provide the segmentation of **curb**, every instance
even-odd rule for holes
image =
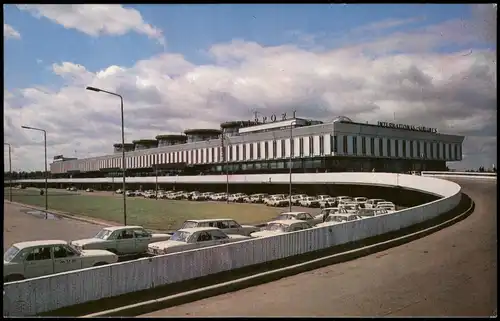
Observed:
[[[116,226],[111,224],[99,221],[84,218],[57,211],[51,210],[49,208],[48,212],[52,214],[66,218],[80,221],[96,225],[107,226],[107,227]],[[23,207],[41,211],[45,211],[45,209],[40,207],[25,204],[12,201],[4,200],[4,204],[5,203],[16,205]]]
[[[205,298],[239,290],[253,286],[266,283],[314,269],[329,265],[351,260],[407,243],[433,233],[462,220],[472,213],[475,207],[473,200],[469,200],[471,201],[469,208],[460,214],[446,221],[420,231],[409,234],[386,241],[356,249],[320,258],[278,269],[270,271],[264,272],[219,284],[181,293],[117,308],[82,316],[84,318],[110,316],[119,316],[123,317],[140,315],[178,305],[200,300]]]

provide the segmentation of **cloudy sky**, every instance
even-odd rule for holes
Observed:
[[[121,141],[118,98],[84,90],[87,85],[121,93],[125,100],[126,141],[182,131],[187,128],[200,127],[217,128],[220,122],[233,119],[250,119],[254,110],[269,114],[297,110],[297,116],[328,121],[342,114],[360,122],[392,121],[438,128],[440,132],[465,135],[463,162],[449,165],[454,168],[489,167],[496,162],[497,95],[496,91],[496,9],[491,5],[338,5],[147,5],[131,6],[107,5],[4,5],[4,140],[13,145],[13,169],[35,170],[43,168],[43,139],[41,133],[22,130],[21,125],[43,128],[48,132],[48,159],[60,154],[82,158],[111,153],[113,143]]]

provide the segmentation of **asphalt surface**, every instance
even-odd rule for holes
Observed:
[[[39,211],[27,208],[17,204],[4,203],[4,252],[14,243],[25,241],[43,240],[52,239],[61,239],[66,241],[91,237],[98,233],[104,227],[99,225],[75,220],[62,218],[54,215],[49,214],[48,219],[45,219],[45,215]]]
[[[473,181],[460,179],[455,181],[461,184],[464,190],[476,203],[475,211],[466,219],[431,235],[404,245],[352,261],[330,266],[254,287],[146,314],[140,317],[179,316],[493,316],[497,310],[497,283],[496,182]]]

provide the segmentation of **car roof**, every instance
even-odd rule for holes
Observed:
[[[37,241],[29,241],[21,242],[13,244],[13,246],[14,246],[21,250],[21,249],[28,248],[36,246],[41,246],[45,245],[49,246],[54,245],[68,244],[68,242],[63,240],[39,240]]]
[[[106,227],[104,228],[105,230],[114,231],[127,228],[139,229],[143,229],[143,227],[141,226],[109,226],[111,227]]]
[[[216,230],[220,230],[220,229],[213,227],[197,227],[195,228],[191,228],[179,229],[178,231],[193,233],[201,231],[207,231]]]
[[[268,222],[268,224],[273,224],[273,223],[286,225],[290,225],[296,223],[304,223],[306,222],[295,220],[278,220],[274,221]]]
[[[214,219],[199,219],[186,220],[186,222],[194,222],[198,223],[213,222],[226,221],[230,220],[234,221],[234,219],[228,218],[218,218]]]

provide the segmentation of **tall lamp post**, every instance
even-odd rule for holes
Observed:
[[[121,105],[121,124],[122,146],[122,168],[123,188],[122,186],[123,192],[123,209],[124,221],[124,225],[127,225],[126,206],[126,172],[125,151],[124,128],[124,120],[123,101],[123,97],[119,94],[108,91],[94,87],[87,86],[86,90],[97,92],[101,92],[121,98],[120,99]]]
[[[296,120],[294,120],[290,122],[290,147],[289,166],[289,210],[291,213],[292,209],[292,160],[293,154],[292,156],[293,136],[293,125],[297,124],[296,123]]]
[[[46,131],[43,129],[36,128],[28,126],[20,126],[24,129],[38,131],[43,132],[44,138],[44,155],[45,161],[44,159],[45,173],[45,219],[47,219],[48,213],[48,181],[47,160],[47,144]]]
[[[229,203],[229,171],[228,160],[229,148],[226,151],[226,147],[231,147],[229,146],[231,145],[223,143],[225,142],[226,139],[229,143],[230,141],[226,134],[222,133],[221,132],[222,138],[222,147],[224,155],[225,160],[226,174],[226,203]]]
[[[8,143],[4,143],[4,145],[8,145],[9,164],[9,199],[11,203],[12,201],[12,170],[11,153],[11,145]]]

